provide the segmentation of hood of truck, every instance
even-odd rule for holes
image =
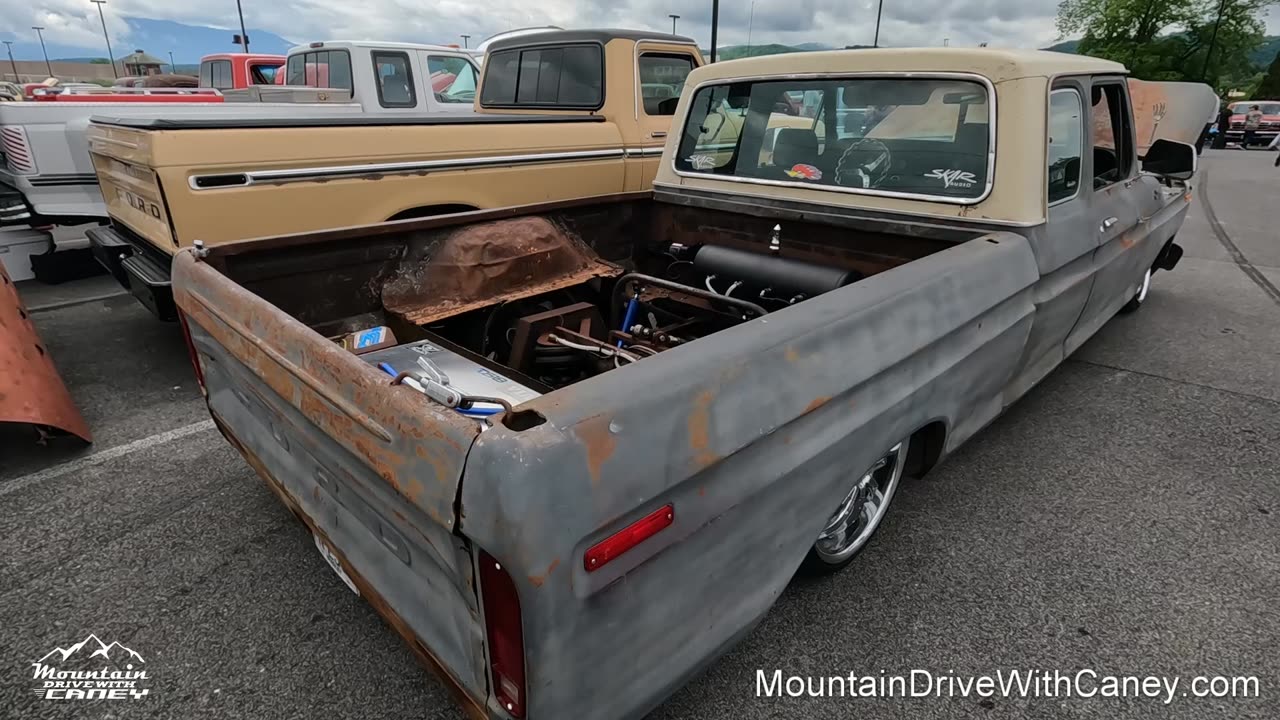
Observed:
[[[1138,155],[1144,156],[1148,147],[1158,139],[1164,139],[1194,145],[1219,106],[1217,97],[1210,86],[1200,83],[1176,82],[1158,82],[1130,79],[1128,83],[1132,102]]]
[[[25,423],[56,428],[91,443],[92,439],[88,426],[73,401],[25,309],[14,285],[0,263],[0,422]]]

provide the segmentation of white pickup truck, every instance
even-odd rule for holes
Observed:
[[[207,102],[164,102],[165,95],[153,95],[155,102],[113,101],[106,95],[67,96],[51,102],[0,102],[0,225],[72,225],[106,220],[108,216],[89,154],[85,131],[93,116],[181,118],[196,116],[275,118],[282,117],[346,115],[407,115],[472,111],[477,73],[476,61],[466,50],[425,44],[339,41],[311,43],[291,49],[285,67],[285,84],[223,93],[211,92]]]

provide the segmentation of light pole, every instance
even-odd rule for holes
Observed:
[[[751,57],[751,44],[753,25],[755,0],[752,0],[750,9],[747,44],[747,57]]]
[[[712,19],[710,47],[710,62],[713,63],[716,61],[719,6],[719,0],[713,0],[712,5]]]
[[[242,32],[241,35],[242,48],[244,53],[249,53],[249,40],[245,26],[241,5],[241,1],[237,0],[237,9]]]
[[[37,26],[32,26],[32,29],[37,31],[45,61],[46,61],[46,65],[50,78],[55,77],[47,53],[43,39],[42,33],[43,27]]]
[[[14,79],[15,83],[21,84],[20,78],[12,52],[11,46],[13,45],[12,41],[2,41],[6,46],[14,75]]]
[[[676,22],[681,16],[677,14],[668,14],[672,21],[672,30],[671,34],[674,35],[676,34]]]
[[[172,51],[167,51],[170,58],[171,74],[176,74],[176,67]]]
[[[1217,16],[1211,36],[1204,63],[1203,62],[1200,80],[1203,84],[1206,78],[1210,63],[1212,53],[1216,44],[1216,38],[1225,8],[1226,0],[1222,0],[1219,6]]]
[[[461,37],[464,42],[464,49],[467,49],[469,47],[468,42],[471,35],[467,34],[462,34]]]
[[[106,4],[106,0],[89,0],[98,6],[101,22],[108,51],[108,60],[115,78],[119,78],[109,40],[109,36],[102,7]]]
[[[872,46],[878,48],[878,40],[880,29],[883,6],[883,0],[879,0],[875,29],[875,33]]]

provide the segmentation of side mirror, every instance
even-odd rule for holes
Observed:
[[[1197,170],[1197,156],[1193,145],[1159,138],[1149,147],[1145,156],[1142,160],[1142,170],[1148,173],[1174,179],[1189,179]]]

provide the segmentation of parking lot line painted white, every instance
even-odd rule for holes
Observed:
[[[142,450],[213,429],[216,424],[210,419],[147,437],[39,471],[0,484],[0,497],[13,493],[40,482],[54,479],[85,470],[120,457]]]
[[[27,311],[33,314],[51,310],[59,309],[98,301],[102,301],[127,294],[127,291],[121,290],[83,298],[79,298],[49,303],[44,305],[28,307]]]

